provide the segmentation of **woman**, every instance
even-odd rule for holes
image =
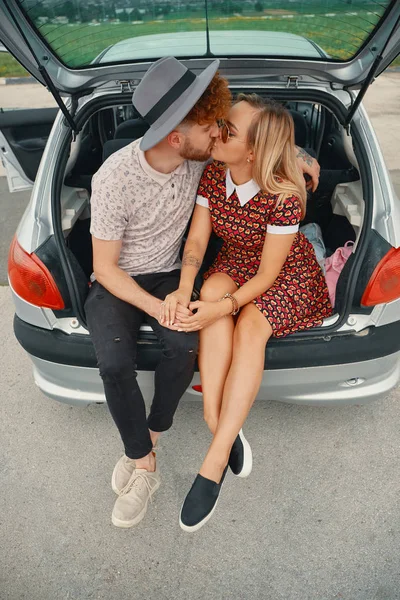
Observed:
[[[296,164],[293,121],[288,111],[278,104],[264,101],[256,95],[240,95],[232,108],[212,151],[214,162],[206,167],[199,185],[197,203],[185,248],[179,289],[166,298],[159,320],[174,323],[177,329],[186,332],[200,330],[199,364],[204,401],[204,417],[214,437],[200,471],[181,509],[180,524],[185,531],[196,531],[210,518],[216,504],[229,462],[234,473],[245,476],[251,471],[251,450],[241,430],[259,389],[263,374],[266,344],[271,336],[281,337],[293,332],[319,325],[332,311],[324,277],[311,245],[298,229],[305,212],[306,194],[304,180]],[[212,230],[223,239],[224,245],[206,275],[199,302],[190,302],[195,277],[201,265]],[[193,315],[176,320],[175,308],[178,303],[190,308]]]

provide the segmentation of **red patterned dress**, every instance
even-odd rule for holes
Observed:
[[[272,328],[274,337],[282,337],[294,332],[321,325],[324,318],[333,314],[328,291],[323,273],[317,261],[313,247],[304,235],[298,231],[301,214],[301,206],[298,197],[293,195],[287,198],[277,207],[277,196],[262,192],[253,180],[245,184],[236,186],[230,176],[230,172],[218,163],[211,163],[205,168],[198,190],[197,203],[209,208],[214,231],[224,241],[223,246],[213,264],[203,278],[207,279],[212,273],[227,273],[239,288],[257,273],[261,258],[266,232],[274,234],[287,233],[297,233],[287,258],[275,282],[269,289],[254,300],[255,304],[268,320]]]

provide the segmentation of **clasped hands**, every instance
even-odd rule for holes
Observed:
[[[159,323],[165,327],[178,331],[187,332],[197,331],[210,325],[222,317],[228,314],[225,304],[220,302],[195,301],[191,302],[191,292],[178,289],[167,296],[160,306]]]

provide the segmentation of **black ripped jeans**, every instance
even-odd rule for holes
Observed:
[[[103,381],[107,403],[111,414],[119,430],[125,449],[125,454],[132,459],[142,458],[151,452],[152,446],[149,429],[156,432],[166,431],[171,427],[174,415],[180,399],[192,380],[198,347],[198,334],[195,332],[187,334],[170,330],[160,325],[157,320],[135,307],[117,298],[96,281],[91,288],[85,304],[87,323],[95,349],[100,373]],[[141,325],[144,321],[151,326],[163,346],[163,354],[155,371],[154,386],[154,395],[149,416],[147,420],[144,400],[137,381],[136,362],[138,333]],[[137,276],[133,279],[145,290],[162,301],[166,295],[179,287],[180,270],[170,272]]]

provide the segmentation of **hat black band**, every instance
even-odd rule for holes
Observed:
[[[155,123],[178,98],[186,91],[196,78],[195,74],[188,69],[185,73],[174,85],[153,107],[146,115],[141,115],[142,117],[150,126]]]

